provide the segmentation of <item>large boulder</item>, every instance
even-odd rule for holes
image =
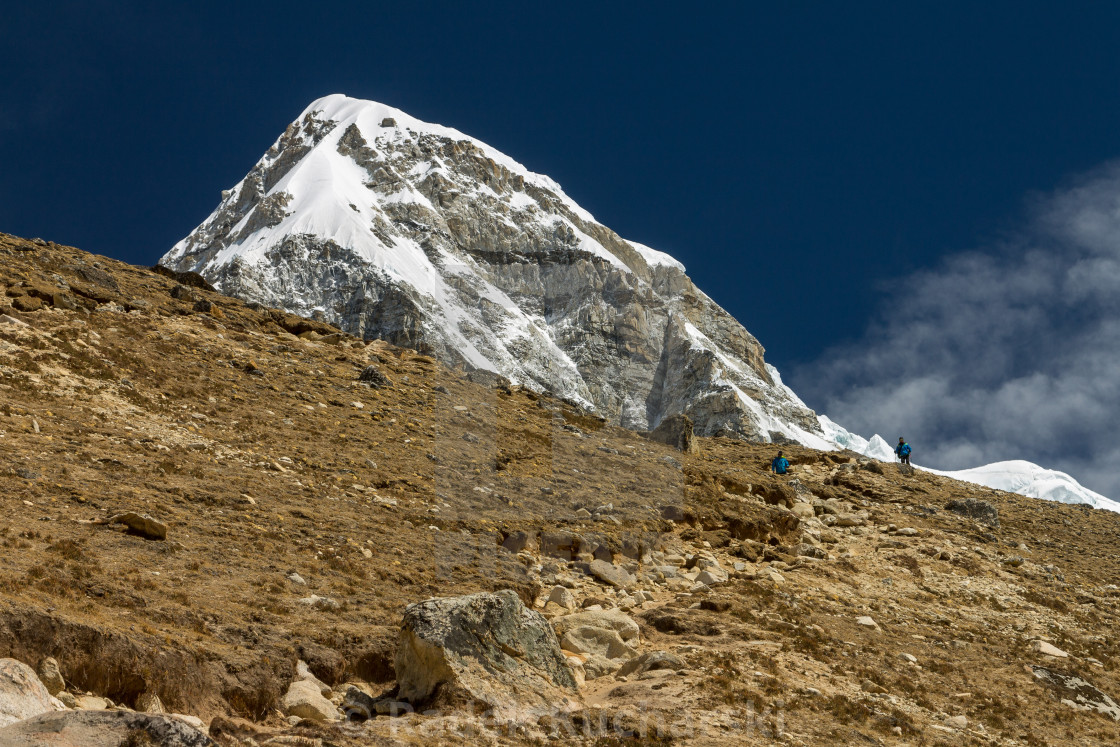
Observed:
[[[549,708],[563,703],[577,686],[550,625],[541,614],[526,607],[512,589],[493,593],[479,593],[460,597],[432,599],[410,606],[405,610],[399,645],[395,660],[399,697],[415,704],[436,700],[454,703],[474,701],[497,709]]]
[[[166,715],[120,711],[71,711],[46,713],[0,728],[0,745],[7,747],[117,747],[124,745],[158,745],[162,747],[216,747],[216,743],[204,733],[180,720]]]
[[[63,709],[61,703],[52,697],[48,690],[31,667],[15,659],[0,659],[0,727],[45,713]]]

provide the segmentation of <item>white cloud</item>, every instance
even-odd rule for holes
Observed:
[[[861,340],[826,351],[817,362],[794,371],[790,379],[795,390],[812,405],[852,431],[868,435],[877,432],[891,439],[903,434],[915,445],[915,460],[938,468],[959,469],[1004,459],[1025,459],[1070,473],[1088,487],[1113,497],[1120,497],[1120,451],[1115,444],[1120,412],[1120,162],[1107,165],[1048,195],[1033,197],[1026,227],[994,246],[950,256],[935,268],[897,281],[884,299],[881,317],[869,326]]]

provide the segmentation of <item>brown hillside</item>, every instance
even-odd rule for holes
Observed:
[[[0,545],[0,654],[31,664],[53,655],[73,694],[93,693],[130,708],[143,693],[156,693],[168,709],[201,717],[225,744],[511,743],[872,744],[1117,744],[1120,727],[1111,715],[1062,703],[1072,697],[1034,667],[1075,675],[1119,699],[1120,515],[997,492],[848,455],[790,447],[795,474],[781,480],[766,473],[773,446],[700,438],[696,453],[685,453],[612,426],[559,400],[443,367],[416,352],[356,340],[323,324],[225,298],[185,276],[176,278],[67,247],[0,234]],[[587,680],[572,732],[546,720],[499,729],[476,714],[447,712],[330,725],[292,724],[276,709],[302,658],[338,694],[351,681],[374,695],[391,687],[398,628],[406,605],[432,597],[508,588],[550,617],[558,611],[543,602],[556,584],[570,588],[578,605],[622,606],[641,626],[641,651],[670,651],[685,667]],[[94,523],[127,512],[146,514],[167,526],[166,540],[153,540]],[[634,572],[638,589],[620,593],[583,572],[593,556]],[[705,550],[731,575],[723,585],[699,586],[686,575]],[[948,510],[947,504],[972,499],[998,508],[998,527]],[[543,531],[578,535],[552,551],[537,537]],[[1069,654],[1059,659],[1037,651],[1040,640]]]

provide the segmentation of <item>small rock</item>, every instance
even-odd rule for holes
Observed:
[[[281,702],[281,709],[287,716],[297,716],[303,719],[321,722],[339,720],[339,715],[336,708],[332,702],[323,696],[318,685],[308,680],[299,680],[290,684],[287,692]]]
[[[318,688],[322,696],[329,698],[332,693],[331,688],[316,677],[311,671],[307,663],[301,660],[297,661],[297,668],[296,681],[309,682]]]
[[[59,670],[57,661],[54,658],[48,657],[43,659],[40,663],[38,671],[38,677],[50,694],[56,696],[65,689],[65,682]]]
[[[889,691],[884,687],[876,683],[869,679],[864,679],[861,683],[861,689],[865,692],[876,694],[885,694]]]
[[[900,654],[901,658],[910,663],[917,663],[917,658],[909,653],[904,653]]]
[[[312,594],[311,596],[304,598],[298,600],[300,604],[308,605],[321,610],[338,610],[341,606],[339,602],[333,598],[320,596]]]
[[[289,580],[298,585],[304,586],[306,583],[305,579],[297,573],[293,572],[286,576]]]
[[[357,376],[360,383],[366,384],[374,388],[381,388],[387,386],[391,383],[374,365],[369,365]]]
[[[866,516],[859,514],[841,514],[836,516],[835,525],[841,527],[856,527],[863,526],[866,522]]]
[[[634,576],[624,569],[602,560],[596,559],[589,564],[589,573],[599,580],[613,587],[624,589],[632,587],[636,580]]]
[[[661,517],[667,520],[677,522],[682,522],[684,519],[684,513],[682,508],[677,505],[666,505],[661,508]]]
[[[861,616],[856,618],[856,624],[862,627],[878,630],[879,627],[875,620],[869,616]]]
[[[650,651],[625,663],[617,672],[617,676],[628,676],[634,674],[642,674],[648,671],[661,670],[679,670],[687,668],[685,662],[673,654],[663,651]]]
[[[110,704],[107,699],[95,696],[84,695],[77,697],[78,708],[82,710],[93,711],[99,711],[106,710]]]
[[[946,724],[956,729],[962,730],[967,728],[968,724],[968,718],[962,715],[958,715],[946,719]]]
[[[563,586],[557,585],[551,591],[546,603],[554,603],[566,609],[570,612],[574,611],[577,607],[575,598],[571,591]]]
[[[165,540],[167,535],[167,526],[146,514],[142,515],[135,512],[125,512],[104,520],[97,520],[87,523],[111,525],[118,524],[127,527],[127,533],[151,540]]]
[[[779,572],[772,568],[765,568],[759,573],[758,578],[761,580],[765,580],[778,585],[785,583],[785,577]]]
[[[1032,651],[1044,655],[1059,658],[1068,658],[1069,654],[1047,642],[1040,640],[1035,640],[1031,642]]]
[[[166,712],[161,700],[156,693],[149,691],[145,691],[136,699],[136,711],[146,713],[161,714]]]
[[[697,576],[696,581],[707,586],[713,586],[727,583],[728,579],[728,573],[721,568],[714,567],[705,569]]]

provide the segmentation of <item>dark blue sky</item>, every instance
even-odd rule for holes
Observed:
[[[457,127],[559,181],[571,196],[618,233],[671,253],[683,261],[698,285],[740,319],[767,346],[769,360],[783,369],[812,361],[831,343],[859,337],[881,302],[884,284],[986,240],[1017,220],[1031,191],[1050,190],[1066,177],[1120,155],[1120,5],[1113,3],[736,3],[717,10],[698,3],[191,3],[170,10],[161,3],[8,3],[4,13],[6,71],[0,80],[0,231],[47,238],[137,263],[150,264],[202,220],[309,101],[333,91],[383,101],[424,119]]]

